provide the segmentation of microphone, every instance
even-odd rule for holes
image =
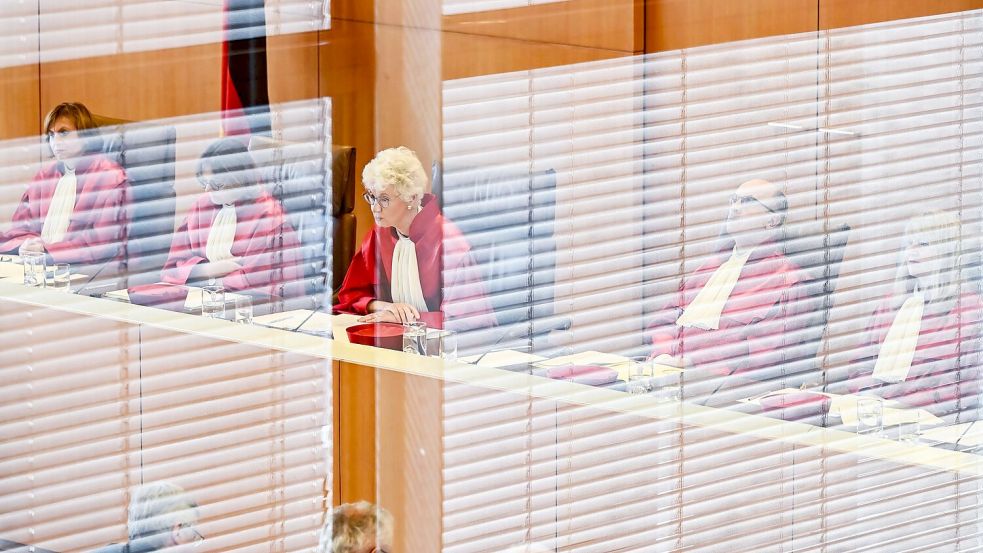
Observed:
[[[323,307],[324,300],[328,297],[327,275],[325,272],[322,279],[324,290],[323,296],[313,298],[313,307],[311,311],[303,320],[303,321],[291,330],[293,332],[299,331],[313,316],[316,313]],[[315,333],[316,334],[323,334],[323,332]],[[330,332],[327,333],[330,337]]]
[[[508,338],[513,339],[521,337],[524,334],[528,334],[530,339],[534,336],[557,330],[568,330],[571,323],[569,318],[561,318],[555,317],[541,321],[532,320],[525,324],[516,325],[505,332],[493,343],[489,349],[480,355],[474,363],[476,366],[487,354],[508,349],[532,349],[532,344],[526,344],[512,348],[506,348],[496,349],[496,347]]]
[[[115,259],[111,259],[103,263],[102,263],[98,270],[83,283],[74,293],[78,295],[81,295],[83,291],[87,289],[92,282],[113,262],[118,262],[119,260]]]

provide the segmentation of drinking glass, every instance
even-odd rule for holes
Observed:
[[[676,403],[681,401],[682,397],[682,372],[674,371],[656,375],[653,379],[653,383],[654,393],[656,400],[662,403]]]
[[[38,287],[45,287],[46,283],[45,268],[45,253],[41,252],[26,252],[21,255],[24,270],[23,283],[25,286]]]
[[[251,324],[253,319],[253,309],[250,296],[238,295],[235,299],[235,306],[234,321],[238,323]]]
[[[883,401],[879,398],[864,397],[857,400],[858,433],[865,434],[879,435],[883,429]]]
[[[203,287],[202,292],[202,313],[205,317],[221,319],[225,319],[225,308],[226,304],[225,291],[223,287],[215,285],[211,285]]]
[[[427,356],[427,328],[425,323],[421,321],[404,323],[403,342],[403,352],[410,353]]]
[[[652,362],[646,358],[634,358],[629,361],[629,367],[627,387],[629,395],[644,395],[649,393],[653,390],[652,375]]]
[[[443,330],[438,334],[436,343],[437,351],[437,355],[443,359],[452,361],[457,359],[458,341],[458,337],[455,332],[448,330]]]
[[[909,420],[898,423],[898,440],[901,442],[911,444],[917,444],[919,440],[920,430],[920,424],[921,412],[914,412],[914,420]]]
[[[57,290],[63,291],[67,293],[71,293],[71,276],[70,265],[66,263],[58,263],[54,265],[52,283],[52,287]]]

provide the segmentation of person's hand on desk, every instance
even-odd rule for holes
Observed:
[[[24,241],[18,249],[18,255],[23,256],[26,252],[27,254],[34,253],[44,253],[46,250],[43,240],[37,237],[32,237]]]
[[[412,322],[418,320],[420,316],[419,311],[411,305],[403,303],[393,303],[377,300],[369,304],[369,309],[371,313],[360,318],[358,322],[386,322],[401,323]]]

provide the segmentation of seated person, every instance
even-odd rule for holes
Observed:
[[[13,215],[11,228],[0,234],[0,252],[46,252],[50,262],[81,264],[101,263],[121,256],[126,224],[127,179],[123,169],[116,163],[99,153],[102,145],[89,110],[81,103],[62,103],[51,110],[44,119],[45,139],[55,159],[42,167],[24,193]]]
[[[280,203],[267,192],[259,181],[257,169],[244,144],[237,139],[227,138],[211,144],[202,154],[196,175],[205,192],[194,204],[174,236],[161,279],[170,284],[211,283],[222,285],[228,291],[248,293],[266,302],[303,294],[300,245]]]
[[[387,553],[392,551],[393,537],[393,517],[389,512],[366,501],[361,501],[354,503],[343,504],[334,509],[328,526],[323,529],[317,553]]]
[[[910,219],[905,229],[903,255],[898,265],[893,290],[881,301],[869,320],[861,350],[850,370],[849,389],[854,392],[869,390],[886,399],[895,399],[908,406],[925,408],[937,416],[950,418],[961,423],[976,419],[975,412],[978,405],[979,379],[977,364],[983,301],[975,290],[963,290],[959,262],[961,230],[959,220],[954,214],[934,210]]]
[[[454,331],[495,325],[492,309],[466,239],[453,224],[442,216],[435,196],[426,192],[427,176],[415,153],[404,147],[381,151],[363,170],[364,199],[370,204],[376,225],[366,237],[353,259],[342,285],[335,310],[365,315],[360,320],[367,322],[407,322],[422,319],[429,327],[444,328],[445,319]]]
[[[754,179],[741,184],[732,198],[722,237],[724,247],[684,280],[682,288],[656,313],[649,329],[653,346],[652,355],[659,363],[686,368],[686,398],[714,404],[724,404],[762,392],[784,387],[782,382],[768,382],[780,377],[784,337],[803,325],[802,283],[807,279],[801,268],[783,255],[781,233],[787,208],[787,200],[779,188],[768,181]]]
[[[139,487],[132,496],[128,511],[127,521],[129,542],[125,544],[114,544],[98,549],[95,553],[132,553],[161,551],[185,544],[200,544],[204,538],[194,527],[198,519],[198,506],[181,487],[167,482],[159,482]]]

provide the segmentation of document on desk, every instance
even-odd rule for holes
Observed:
[[[957,444],[961,446],[971,447],[975,447],[983,444],[983,421],[973,421],[970,422],[930,429],[921,433],[921,438],[930,441]]]
[[[16,256],[12,256],[10,257],[3,257],[4,261],[0,262],[0,278],[14,280],[19,282],[23,282],[23,277],[24,273],[23,266],[17,260]]]
[[[287,330],[294,330],[324,333],[330,331],[335,339],[347,342],[348,338],[344,330],[348,327],[358,323],[359,315],[347,314],[340,314],[334,315],[319,311],[312,314],[311,310],[301,309],[254,317],[254,323],[265,326]]]
[[[615,365],[621,363],[626,363],[630,361],[629,357],[590,350],[578,353],[545,360],[535,363],[541,367],[551,367],[569,365]]]
[[[186,287],[188,291],[183,308],[187,311],[196,312],[201,312],[203,301],[203,291],[201,287]],[[131,302],[127,288],[108,292],[103,295],[105,298],[125,302]],[[235,299],[244,295],[227,292],[225,296],[227,306],[235,304]]]
[[[459,361],[466,363],[473,364],[477,363],[477,366],[483,367],[496,368],[506,367],[514,365],[535,363],[548,359],[545,357],[514,350],[500,350],[498,351],[493,351],[483,354],[473,355],[459,358]]]

